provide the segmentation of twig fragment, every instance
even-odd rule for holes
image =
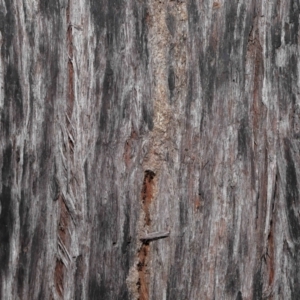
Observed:
[[[147,242],[159,239],[165,238],[169,236],[170,232],[168,231],[163,231],[159,232],[155,232],[147,234],[140,238],[141,241],[143,242]]]

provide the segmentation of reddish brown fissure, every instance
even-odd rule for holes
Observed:
[[[141,247],[138,253],[139,262],[138,262],[137,266],[139,277],[137,284],[138,288],[139,296],[139,300],[149,300],[149,271],[147,267],[148,262],[149,258],[150,247],[148,242],[144,242]],[[150,170],[146,170],[143,183],[142,194],[143,210],[145,214],[144,225],[145,227],[151,225],[150,209],[150,205],[152,201],[153,197],[154,189],[154,181],[155,173]]]
[[[274,272],[275,274],[274,265],[275,258],[274,255],[274,244],[273,227],[272,220],[271,222],[271,226],[270,231],[268,237],[268,271],[269,275],[268,282],[269,286],[272,286],[274,281]]]
[[[258,19],[255,17],[253,21],[253,26],[249,34],[248,42],[247,47],[247,60],[251,61],[251,65],[253,66],[253,102],[251,110],[252,110],[252,118],[254,141],[254,152],[258,151],[257,150],[257,142],[260,135],[260,124],[263,119],[263,115],[265,111],[262,101],[262,77],[264,72],[263,48],[260,42],[259,32],[258,25]]]
[[[133,130],[128,140],[126,141],[124,149],[124,157],[125,163],[127,168],[130,167],[132,158],[132,148],[135,140],[137,140],[138,136],[136,132]]]
[[[57,234],[58,234],[59,242],[63,244],[63,245],[66,249],[69,247],[70,237],[68,230],[68,229],[70,222],[70,215],[62,195],[60,194],[58,198],[58,202],[60,213]],[[54,280],[56,288],[57,293],[61,296],[63,295],[64,287],[64,276],[66,269],[61,259],[57,259],[56,262],[55,270],[54,275]]]
[[[272,286],[274,282],[275,268],[275,251],[274,232],[273,215],[272,216],[270,222],[270,228],[268,236],[267,246],[268,256],[268,272],[269,276],[268,281],[269,286]],[[272,208],[272,214],[275,214],[274,213],[275,199],[279,198],[278,197],[278,177],[277,173],[276,173],[274,190]]]
[[[73,55],[73,36],[71,20],[70,13],[70,0],[69,0],[68,5],[66,11],[66,17],[68,26],[66,40],[67,38],[67,43],[68,63],[67,67],[68,71],[67,102],[67,114],[66,121],[69,132],[72,132],[72,127],[70,123],[70,121],[72,117],[73,110],[75,97],[74,88],[74,76]],[[69,146],[72,152],[74,152],[74,144],[71,138],[69,136]]]
[[[63,295],[63,291],[64,287],[63,288],[64,274],[64,265],[62,261],[58,259],[56,260],[55,273],[54,279],[55,277],[55,282],[56,290],[60,297],[64,296]]]
[[[58,235],[60,239],[60,240],[64,245],[68,245],[70,237],[69,234],[68,229],[70,222],[70,215],[66,205],[63,199],[63,198],[62,194],[59,198],[60,218],[59,217],[58,231]]]
[[[71,134],[72,130],[71,121],[74,103],[74,71],[72,59],[73,59],[73,39],[71,22],[70,13],[70,0],[69,1],[66,10],[66,17],[68,26],[66,38],[67,42],[67,49],[68,61],[67,68],[68,72],[67,91],[67,95],[66,99],[67,103],[66,122],[68,130]],[[58,226],[57,231],[58,241],[58,247],[60,247],[63,254],[69,247],[70,241],[70,235],[68,229],[70,222],[70,215],[66,205],[62,194],[60,194],[58,198],[59,218]],[[66,274],[66,268],[63,262],[60,258],[57,258],[56,261],[54,273],[54,279],[56,290],[59,296],[63,298],[64,288],[64,278]],[[73,153],[74,151],[74,144],[71,138],[68,136],[69,147]]]

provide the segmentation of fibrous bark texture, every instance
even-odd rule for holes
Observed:
[[[271,1],[245,0],[233,1],[187,0],[0,0],[0,201],[0,295],[2,299],[236,299],[299,299],[300,291],[300,148],[299,0]]]

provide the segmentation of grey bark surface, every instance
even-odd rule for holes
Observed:
[[[272,1],[241,0],[237,1],[187,0],[0,0],[0,222],[0,299],[299,299],[300,291],[300,173],[299,22],[300,0]]]

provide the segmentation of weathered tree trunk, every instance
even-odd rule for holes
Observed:
[[[299,20],[300,0],[272,1],[241,0],[237,1],[187,0],[0,0],[0,102],[1,122],[0,189],[1,195],[0,218],[0,294],[3,299],[286,299],[300,299],[300,175]]]

